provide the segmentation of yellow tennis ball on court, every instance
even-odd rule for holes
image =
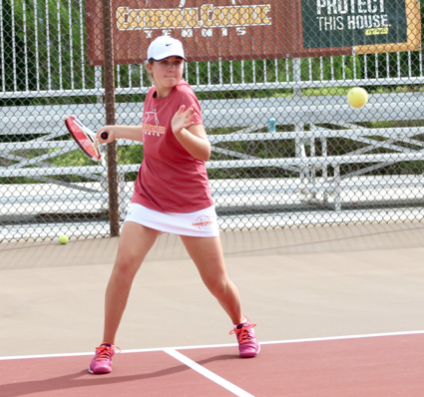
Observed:
[[[67,244],[69,242],[69,238],[65,235],[61,235],[59,238],[59,242],[63,245]]]
[[[366,90],[360,87],[354,87],[348,92],[347,97],[348,103],[354,108],[359,109],[365,106],[368,101],[368,94]]]

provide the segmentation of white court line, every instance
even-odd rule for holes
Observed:
[[[200,365],[186,356],[178,352],[175,349],[170,348],[162,350],[174,358],[192,369],[217,384],[239,397],[255,397],[249,393],[230,382],[211,371]]]
[[[292,343],[315,342],[338,340],[352,339],[393,336],[424,334],[424,330],[420,330],[416,331],[410,331],[386,333],[352,335],[329,337],[310,338],[272,341],[259,342],[261,345],[272,344],[287,344]],[[130,349],[121,351],[122,354],[131,353],[136,353],[153,352],[164,351],[165,349],[182,350],[195,349],[214,348],[238,346],[236,342],[229,344],[198,345],[188,346],[182,346],[163,348]],[[75,356],[87,356],[94,355],[94,348],[92,352],[68,353],[49,354],[39,355],[3,356],[5,357],[0,357],[0,361],[3,360],[29,359],[36,358],[74,357]]]
[[[351,335],[332,337],[310,338],[299,339],[293,340],[280,340],[276,341],[260,342],[261,345],[270,344],[278,344],[299,343],[312,342],[331,341],[351,339],[371,338],[380,337],[400,336],[405,335],[411,335],[424,334],[424,330],[420,330],[416,331],[407,331],[403,332],[383,333],[369,334],[355,335]]]

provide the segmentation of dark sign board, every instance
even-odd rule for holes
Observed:
[[[303,47],[311,48],[345,47],[349,46],[379,44],[402,43],[407,41],[407,28],[405,0],[302,0]]]
[[[414,30],[420,43],[420,19],[419,10],[411,17],[411,12],[405,11],[405,3],[401,4],[401,0],[391,0],[390,6],[387,0],[297,0],[293,1],[231,0],[112,0],[113,29],[115,56],[116,63],[140,63],[146,60],[147,47],[154,38],[161,35],[170,35],[183,41],[188,61],[208,61],[242,59],[290,58],[297,57],[352,54],[353,46],[364,45],[377,45],[391,43],[406,43],[409,39],[409,26],[411,18],[418,28]],[[102,0],[86,0],[88,56],[90,64],[103,64],[102,23]]]

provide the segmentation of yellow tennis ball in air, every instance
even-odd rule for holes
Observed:
[[[69,242],[69,238],[65,235],[61,235],[59,238],[59,242],[64,245],[68,243]]]
[[[349,104],[354,108],[359,109],[365,106],[368,101],[368,94],[366,90],[362,88],[358,87],[356,87],[351,89],[348,93],[347,98]]]

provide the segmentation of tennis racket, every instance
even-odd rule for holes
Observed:
[[[90,158],[95,161],[101,160],[102,156],[100,151],[99,144],[96,134],[87,127],[75,116],[63,116],[63,119],[68,130],[71,135],[75,141],[85,154]],[[102,139],[108,139],[108,133],[104,130],[101,134]]]

